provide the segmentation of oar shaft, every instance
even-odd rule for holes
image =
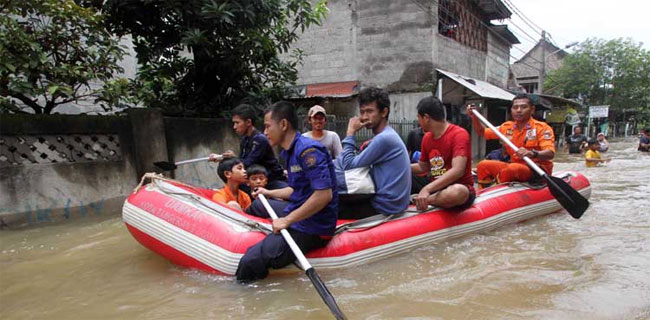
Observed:
[[[310,264],[300,249],[286,229],[282,229],[281,234],[287,243],[301,265],[305,270],[306,275],[307,275],[317,291],[336,319],[346,319],[345,315],[341,311],[334,298],[320,278],[313,267]],[[268,202],[264,195],[260,194],[258,196],[269,214],[274,220],[279,218]]]
[[[513,142],[504,135],[486,119],[476,110],[472,110],[473,114],[479,119],[482,124],[490,129],[505,143],[512,149],[515,151],[519,149]],[[524,155],[523,160],[533,169],[541,176],[546,175],[546,172],[542,170],[539,166],[530,159]]]
[[[199,158],[187,160],[176,162],[175,161],[175,165],[180,165],[192,163],[196,162],[207,161],[211,158],[209,157],[201,157],[203,158]]]
[[[306,258],[302,253],[302,252],[289,233],[286,229],[282,229],[281,234],[287,243],[290,247],[297,259],[301,265],[305,270],[311,269],[312,267]],[[279,218],[278,217],[266,198],[263,194],[259,194],[258,196],[262,202],[266,210],[274,221]]]

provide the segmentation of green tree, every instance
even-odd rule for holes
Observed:
[[[643,49],[640,44],[628,39],[616,39],[607,41],[600,39],[588,39],[579,45],[578,49],[564,58],[562,67],[550,73],[545,81],[544,86],[552,94],[572,98],[581,97],[586,105],[610,105],[611,112],[633,109],[638,110],[642,121],[650,121],[650,51]]]
[[[24,112],[29,109],[38,114],[49,114],[59,105],[73,102],[90,101],[101,105],[106,111],[119,104],[129,85],[126,79],[114,78],[115,74],[123,71],[118,62],[122,59],[124,52],[117,39],[105,29],[103,17],[96,9],[82,7],[71,0],[8,0],[0,4],[0,110],[4,112]]]
[[[111,27],[119,34],[132,34],[140,68],[134,84],[138,96],[145,105],[164,108],[167,114],[200,115],[218,115],[243,101],[255,104],[264,104],[267,100],[280,98],[284,93],[283,88],[295,82],[301,55],[300,50],[292,50],[291,46],[305,29],[314,24],[319,25],[326,16],[327,10],[324,0],[312,5],[311,0],[254,0],[238,1],[216,0],[107,0],[103,9],[109,14]]]

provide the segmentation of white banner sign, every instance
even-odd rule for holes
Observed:
[[[608,114],[609,106],[607,105],[603,106],[591,106],[589,109],[589,117],[592,118],[608,118]]]

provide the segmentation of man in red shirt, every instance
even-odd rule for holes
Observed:
[[[430,205],[445,208],[454,208],[465,209],[472,205],[475,199],[475,193],[471,169],[471,145],[469,133],[464,129],[456,125],[447,122],[445,108],[437,97],[428,97],[421,100],[417,105],[418,119],[419,124],[426,133],[423,139],[421,149],[421,155],[418,163],[411,165],[412,173],[417,174],[431,172],[431,182],[422,189],[415,199],[417,210],[424,210]]]
[[[489,185],[494,182],[500,183],[513,181],[526,182],[534,178],[533,172],[524,161],[522,157],[528,157],[547,173],[552,175],[553,161],[555,150],[555,141],[553,129],[546,123],[535,120],[532,116],[535,111],[535,107],[531,100],[531,96],[522,92],[514,97],[511,109],[512,121],[506,121],[497,129],[517,146],[518,150],[513,150],[509,147],[504,146],[510,158],[510,163],[492,160],[482,160],[477,166],[477,172],[480,188]],[[490,129],[477,122],[472,112],[473,106],[467,106],[467,112],[473,119],[473,125],[477,133],[484,136],[486,140],[491,139],[498,139],[497,135]]]

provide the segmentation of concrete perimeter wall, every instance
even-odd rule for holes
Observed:
[[[152,166],[155,161],[178,161],[208,156],[212,152],[222,152],[229,148],[238,153],[238,139],[231,128],[230,120],[221,119],[164,118],[161,113],[153,109],[131,109],[126,115],[114,116],[60,115],[0,115],[0,229],[10,229],[92,217],[113,216],[120,214],[124,200],[137,184],[144,172],[161,171]],[[180,166],[175,172],[166,172],[165,175],[199,186],[217,188],[223,185],[216,173],[216,164],[204,162]]]
[[[235,154],[239,154],[239,138],[232,128],[232,122],[228,119],[177,118],[164,118],[169,160],[175,162],[207,156],[211,153],[222,153],[228,150],[233,150]],[[179,166],[176,170],[167,174],[178,180],[195,185],[208,188],[221,188],[223,183],[217,174],[217,164],[212,162],[197,162]]]
[[[313,26],[307,29],[293,47],[304,51],[304,60],[298,74],[298,84],[310,84],[345,81],[359,81],[363,87],[376,86],[387,88],[391,92],[422,91],[420,87],[432,84],[432,59],[433,43],[431,39],[437,22],[436,18],[437,6],[433,4],[422,5],[411,0],[332,0],[327,3],[329,11],[328,17],[321,26]]]

